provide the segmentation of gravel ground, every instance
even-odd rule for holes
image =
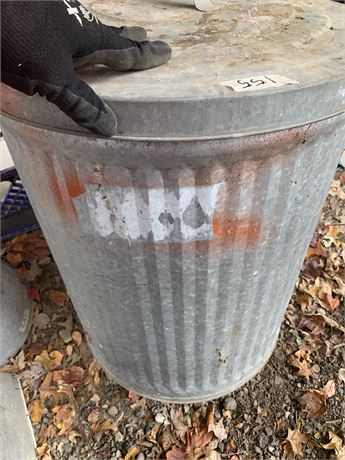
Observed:
[[[36,302],[33,326],[24,348],[3,370],[17,373],[21,380],[35,434],[39,459],[99,460],[104,459],[166,459],[170,460],[199,459],[219,460],[225,458],[234,460],[257,459],[275,460],[284,457],[315,459],[335,458],[344,460],[345,407],[344,403],[345,373],[344,355],[345,271],[345,172],[339,168],[336,174],[287,311],[275,351],[265,367],[255,378],[227,397],[201,404],[166,404],[146,399],[119,386],[104,372],[92,357],[85,340],[83,331],[43,236],[39,230],[3,243],[2,256],[18,273],[27,284],[29,296]]]

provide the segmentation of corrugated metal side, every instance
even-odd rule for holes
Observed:
[[[345,140],[344,115],[320,123],[272,134],[197,143],[189,142],[127,142],[70,136],[26,126],[16,121],[4,119],[5,136],[19,172],[82,323],[95,356],[103,366],[118,382],[142,395],[169,401],[194,401],[214,398],[237,388],[261,369],[273,350],[284,313],[341,152]]]

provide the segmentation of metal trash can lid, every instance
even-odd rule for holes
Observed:
[[[105,23],[115,25],[140,25],[147,28],[149,39],[163,39],[172,46],[173,56],[169,64],[145,71],[117,73],[103,66],[93,67],[81,75],[117,114],[119,131],[116,137],[157,139],[210,138],[235,136],[272,131],[301,125],[323,119],[345,111],[345,61],[344,44],[345,34],[345,6],[331,0],[214,0],[215,9],[207,12],[196,11],[193,0],[176,1],[172,0],[126,0],[115,3],[111,0],[84,0],[84,4]],[[3,93],[3,111],[14,116],[52,127],[85,132],[52,105],[36,96],[35,104],[30,98],[6,87]]]

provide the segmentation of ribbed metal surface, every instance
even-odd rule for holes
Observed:
[[[26,288],[20,281],[14,269],[2,262],[0,264],[0,277],[1,281],[0,298],[0,366],[5,365],[8,359],[14,356],[20,349],[23,345],[29,332],[31,326],[33,313],[33,302],[28,298]]]
[[[344,115],[315,124],[264,135],[198,142],[135,142],[81,137],[48,131],[7,118],[2,121],[6,139],[35,211],[82,323],[95,356],[103,366],[118,382],[140,394],[168,401],[195,401],[217,397],[238,387],[260,370],[273,350],[285,310],[344,143],[345,134]]]

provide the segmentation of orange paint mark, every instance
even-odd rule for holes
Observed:
[[[83,184],[81,184],[79,178],[73,172],[69,172],[60,180],[53,174],[51,174],[49,179],[49,184],[56,206],[62,215],[69,218],[74,221],[78,220],[77,219],[76,210],[73,201],[73,199],[85,193],[85,188]]]
[[[253,217],[246,217],[239,219],[232,219],[225,216],[219,214],[215,214],[212,221],[214,234],[215,238],[221,238],[233,241],[233,242],[238,241],[242,243],[253,244],[257,243],[260,238],[260,231],[261,225],[259,221]]]

